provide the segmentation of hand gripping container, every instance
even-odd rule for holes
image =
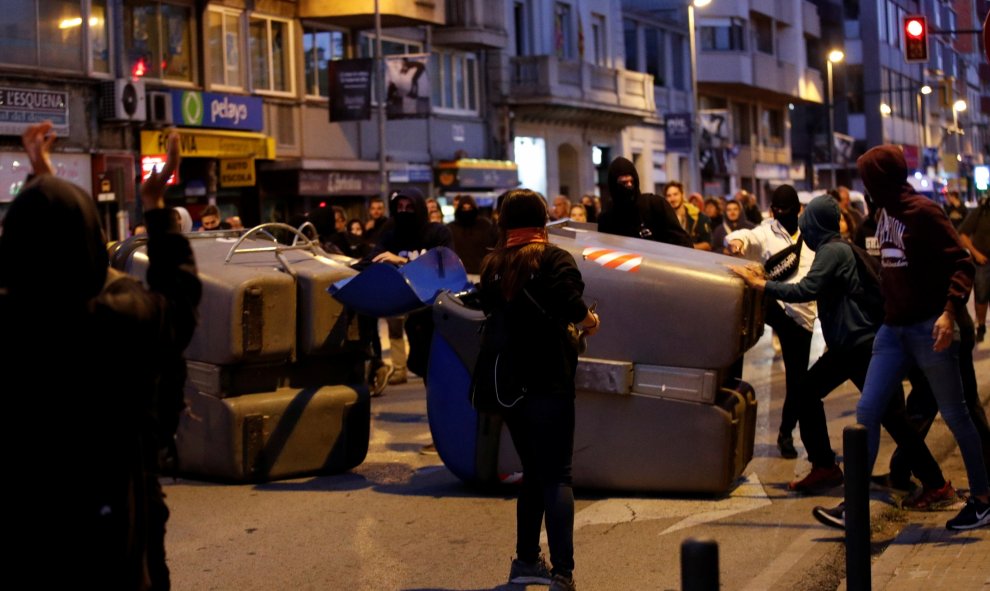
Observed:
[[[762,329],[763,299],[723,266],[734,261],[724,256],[566,227],[551,230],[551,241],[573,254],[586,283],[585,301],[598,301],[603,321],[600,332],[588,340],[588,350],[577,367],[576,429],[573,474],[577,486],[632,491],[723,493],[732,488],[752,457],[757,403],[748,384],[727,378],[728,368],[759,339]],[[471,296],[441,295],[434,306],[435,331],[429,373],[428,410],[431,429],[441,460],[459,477],[472,483],[491,484],[521,469],[508,434],[498,417],[477,414],[470,406],[468,394],[483,313],[471,305]]]
[[[367,451],[370,423],[370,400],[365,381],[367,350],[359,341],[354,316],[325,292],[329,285],[355,275],[347,258],[327,254],[290,227],[272,223],[244,232],[220,232],[189,235],[204,288],[197,327],[187,351],[186,411],[181,418],[176,438],[182,472],[228,481],[257,481],[348,469],[362,463]],[[142,277],[148,262],[141,241],[119,247],[113,257],[114,266]],[[279,229],[297,234],[297,244],[279,245],[269,232]]]

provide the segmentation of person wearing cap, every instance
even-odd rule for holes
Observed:
[[[691,237],[683,228],[669,203],[663,197],[650,193],[641,193],[639,187],[639,177],[634,164],[626,158],[618,157],[609,165],[608,178],[609,198],[607,205],[598,217],[598,231],[604,233],[644,239],[693,248],[694,243]]]
[[[753,229],[739,229],[726,236],[728,254],[739,256],[764,265],[768,278],[785,283],[797,283],[806,276],[814,260],[815,252],[801,240],[798,222],[801,206],[796,190],[791,185],[781,185],[774,190],[771,199],[771,216]],[[767,304],[765,320],[779,338],[785,371],[786,391],[777,441],[778,450],[784,458],[792,459],[797,457],[792,434],[797,424],[800,408],[801,387],[807,371],[816,312],[815,302],[783,302],[776,300]]]

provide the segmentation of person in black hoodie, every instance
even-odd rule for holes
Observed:
[[[882,256],[882,289],[884,297],[884,321],[877,334],[872,357],[861,398],[857,407],[857,421],[868,428],[869,466],[871,470],[879,449],[879,423],[895,385],[902,380],[911,363],[916,363],[925,374],[943,418],[955,437],[966,467],[972,496],[958,515],[946,523],[947,529],[972,529],[990,524],[990,489],[979,436],[965,405],[957,351],[959,346],[955,323],[957,309],[965,306],[972,284],[974,272],[973,263],[941,208],[916,192],[907,181],[907,165],[900,147],[886,145],[873,148],[857,160],[857,168],[874,202],[880,209],[876,237]]]
[[[598,225],[599,232],[662,242],[694,249],[693,239],[681,226],[674,211],[664,198],[651,193],[640,193],[638,172],[632,162],[625,158],[619,156],[610,164],[608,173],[609,203],[599,216]]]
[[[757,289],[764,289],[769,297],[783,301],[798,302],[815,300],[827,349],[808,371],[802,382],[802,396],[799,411],[800,432],[813,468],[808,475],[789,484],[789,490],[797,492],[814,492],[842,484],[843,477],[830,443],[822,399],[848,379],[862,390],[870,361],[876,331],[882,319],[880,313],[868,299],[867,290],[878,290],[875,277],[871,280],[868,269],[861,269],[851,245],[840,239],[839,227],[840,207],[830,196],[820,196],[811,201],[799,218],[802,240],[817,253],[808,273],[797,283],[766,281],[761,273],[748,267],[730,266],[732,270]],[[898,385],[881,422],[911,460],[911,465],[928,492],[926,504],[955,499],[955,490],[944,478],[937,463],[918,432],[909,424],[905,415],[903,392]]]
[[[455,209],[454,221],[447,225],[452,235],[453,249],[460,258],[467,272],[473,274],[479,274],[482,260],[495,245],[498,237],[495,225],[486,217],[480,215],[476,202],[471,195],[462,195]]]
[[[30,127],[22,137],[34,174],[10,205],[0,236],[0,323],[5,335],[0,341],[0,390],[6,394],[5,409],[13,419],[4,430],[4,448],[10,450],[6,468],[23,484],[8,489],[8,501],[13,509],[7,531],[17,542],[8,548],[7,559],[51,588],[169,589],[169,576],[164,553],[165,523],[169,514],[159,482],[159,452],[173,437],[183,403],[182,390],[186,368],[181,354],[192,336],[201,289],[192,252],[163,201],[165,184],[178,162],[178,133],[169,134],[167,164],[140,187],[147,232],[147,284],[108,268],[108,255],[94,200],[76,185],[53,176],[48,152],[54,139],[49,122]],[[38,240],[39,227],[52,232],[59,240]]]
[[[407,189],[393,193],[390,199],[390,218],[383,227],[375,248],[369,253],[360,266],[372,263],[390,263],[401,267],[429,250],[438,247],[452,247],[451,231],[443,224],[429,221],[425,198],[417,189]],[[428,357],[433,326],[431,308],[426,308],[409,315],[403,324],[409,341],[409,354],[407,359],[402,359],[401,351],[392,351],[400,354],[399,359],[405,361],[402,365],[394,364],[395,371],[389,383],[403,383],[406,379],[405,372],[406,368],[425,378],[428,365]],[[394,347],[403,346],[401,330],[395,331],[395,323],[390,323],[389,335]]]

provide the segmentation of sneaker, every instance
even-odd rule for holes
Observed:
[[[842,471],[838,465],[834,465],[826,468],[820,467],[814,467],[809,474],[802,479],[794,481],[788,484],[788,489],[794,492],[807,493],[826,490],[843,484],[844,480]]]
[[[786,459],[794,459],[798,457],[797,451],[794,445],[793,437],[782,433],[778,435],[777,442],[777,447],[782,457]]]
[[[552,580],[550,584],[549,591],[576,591],[576,586],[572,577],[568,577],[558,574],[553,576]]]
[[[966,530],[978,528],[990,524],[990,503],[985,503],[971,497],[957,516],[947,521],[946,528],[950,530]]]
[[[976,342],[984,342],[986,334],[986,325],[981,325],[977,328],[976,335]]]
[[[372,397],[377,397],[382,395],[394,372],[394,368],[389,365],[383,364],[375,370],[372,383],[371,394]]]
[[[543,556],[540,556],[535,562],[529,563],[517,558],[512,561],[510,569],[509,582],[515,584],[530,584],[549,585],[551,582],[551,572]]]
[[[835,507],[828,508],[817,506],[813,509],[812,514],[818,521],[824,525],[835,528],[845,530],[844,507],[844,503],[841,503]]]
[[[919,495],[912,499],[905,500],[902,505],[903,508],[913,510],[936,510],[944,507],[956,500],[956,492],[949,481],[946,481],[943,487],[937,488],[929,488],[925,487]]]
[[[901,480],[891,474],[884,474],[882,475],[875,475],[870,478],[872,484],[882,488],[892,489],[908,493],[914,492],[919,486],[908,477],[907,480]]]

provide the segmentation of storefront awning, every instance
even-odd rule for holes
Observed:
[[[218,158],[249,158],[271,160],[275,158],[275,143],[273,138],[263,134],[255,133],[179,128],[180,138],[180,153],[181,157]],[[141,152],[142,156],[162,154],[166,153],[166,137],[163,131],[141,131]]]

